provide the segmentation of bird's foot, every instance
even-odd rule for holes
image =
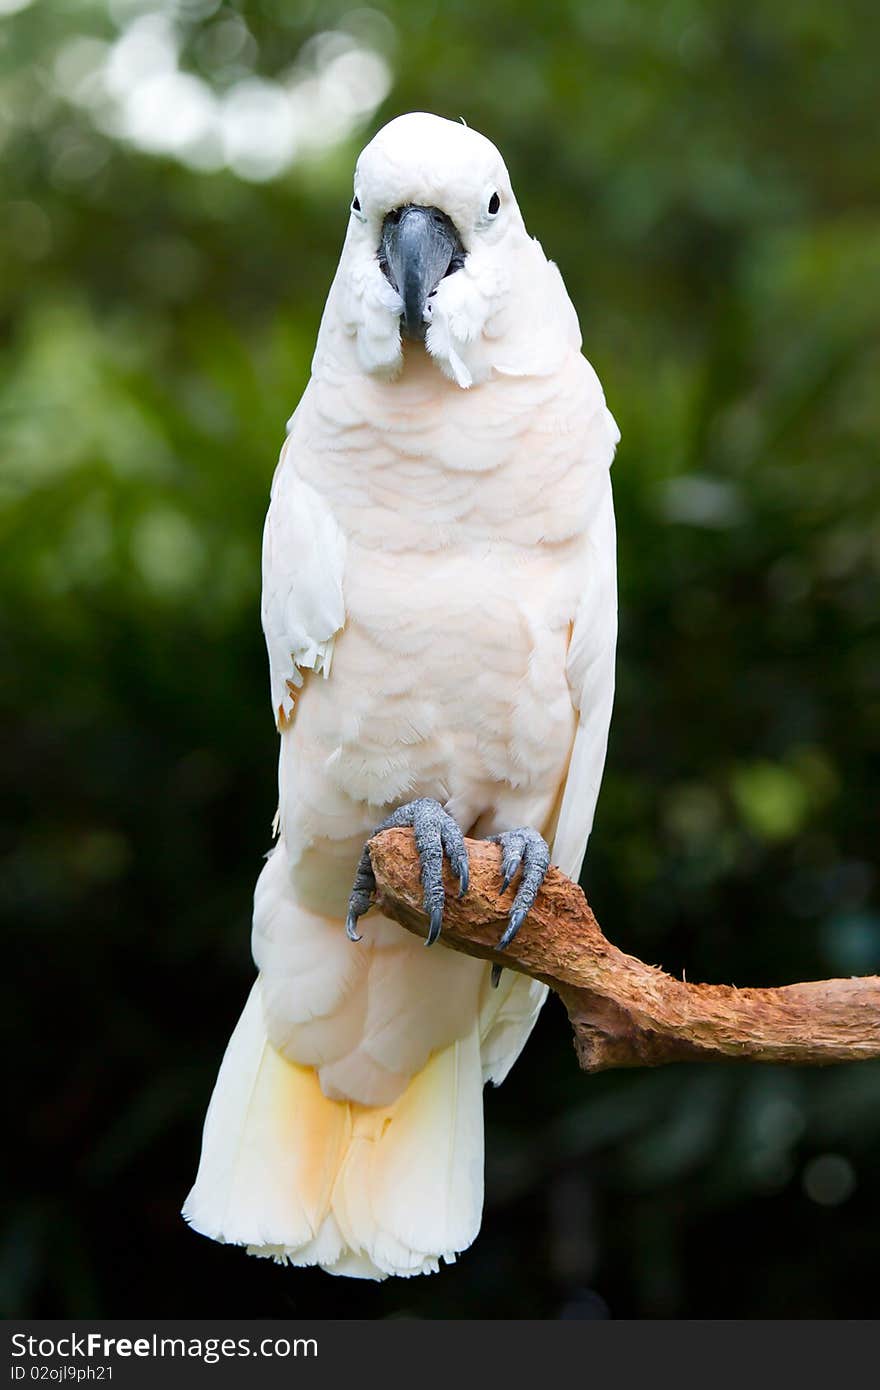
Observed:
[[[502,893],[507,890],[517,873],[521,870],[520,882],[508,918],[508,925],[498,944],[499,951],[505,949],[514,938],[534,904],[538,893],[544,881],[550,862],[550,852],[547,844],[536,830],[529,828],[519,828],[489,837],[491,841],[500,844],[502,849]],[[493,968],[493,983],[497,983],[494,977],[497,968]]]
[[[468,858],[461,830],[451,815],[435,799],[419,798],[398,808],[377,827],[373,835],[390,828],[412,826],[420,861],[424,908],[430,923],[425,945],[432,945],[440,935],[445,899],[442,881],[443,857],[445,853],[459,881],[460,897],[467,891],[469,876]],[[368,849],[369,839],[361,854],[349,903],[346,925],[346,931],[351,941],[358,941],[357,922],[370,906],[376,886]]]

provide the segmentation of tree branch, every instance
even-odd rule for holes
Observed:
[[[441,939],[447,947],[499,964],[547,983],[560,995],[568,1011],[580,1066],[588,1071],[690,1060],[748,1059],[754,1061],[815,1065],[880,1057],[880,977],[837,979],[758,989],[686,983],[619,951],[605,939],[580,888],[551,867],[533,910],[512,944],[503,953],[496,950],[517,885],[501,895],[500,846],[469,839],[470,887],[464,899],[457,899],[457,885],[445,865],[447,902]],[[427,935],[427,918],[422,909],[418,858],[411,830],[394,829],[378,834],[369,847],[377,884],[377,901],[383,913],[419,936]]]

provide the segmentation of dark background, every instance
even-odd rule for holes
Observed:
[[[509,1082],[487,1095],[487,1209],[478,1243],[441,1276],[377,1286],[276,1267],[193,1235],[179,1217],[216,1068],[249,986],[249,905],[274,810],[276,747],[258,613],[260,528],[284,423],[306,382],[317,323],[346,224],[354,155],[377,126],[407,108],[464,117],[503,149],[529,227],[561,267],[623,438],[614,471],[620,535],[621,631],[618,696],[606,777],[584,880],[600,921],[618,945],[687,978],[758,985],[879,969],[877,868],[880,729],[880,373],[876,6],[868,0],[677,0],[407,1],[366,10],[333,3],[0,2],[0,372],[4,948],[2,1017],[10,1025],[2,1298],[7,1314],[51,1316],[379,1316],[862,1317],[876,1315],[880,1232],[880,1069],[873,1063],[825,1069],[688,1066],[585,1078],[577,1072],[562,1006],[551,1001]]]

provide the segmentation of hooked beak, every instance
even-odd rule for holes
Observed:
[[[379,251],[380,268],[403,300],[402,328],[407,337],[414,340],[424,340],[429,319],[426,309],[430,298],[443,278],[464,265],[465,251],[453,222],[439,208],[409,205],[389,213],[384,220]]]

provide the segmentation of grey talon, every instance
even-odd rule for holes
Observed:
[[[424,909],[429,918],[429,929],[425,944],[432,945],[440,935],[445,901],[442,879],[444,853],[459,881],[460,897],[467,891],[469,880],[468,856],[461,830],[451,815],[436,801],[429,798],[419,798],[398,808],[375,829],[374,835],[386,829],[407,826],[413,827],[419,857]],[[366,845],[361,856],[350,901],[346,929],[351,940],[360,940],[355,934],[357,919],[369,908],[376,885]]]
[[[492,988],[497,988],[499,984],[503,971],[503,967],[498,964],[493,964],[491,970],[491,984]]]
[[[490,841],[501,844],[502,851],[502,894],[506,892],[521,865],[526,845],[526,838],[524,832],[518,830],[514,830],[490,837]]]
[[[434,944],[440,935],[442,924],[443,910],[442,905],[434,908],[431,912],[429,930],[428,935],[424,944],[429,947]]]
[[[497,949],[502,950],[506,948],[512,941],[518,932],[526,915],[526,911],[514,907],[511,911],[507,927],[499,941]]]
[[[367,845],[365,845],[360,857],[353,887],[350,895],[345,927],[349,941],[356,942],[361,941],[361,936],[357,931],[357,920],[367,912],[371,904],[376,885]]]

